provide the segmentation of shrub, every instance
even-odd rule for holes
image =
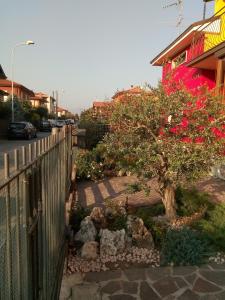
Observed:
[[[80,227],[80,224],[83,219],[90,214],[90,212],[89,210],[82,207],[78,207],[77,209],[72,211],[70,217],[70,224],[72,229],[75,233],[79,231]]]
[[[144,223],[147,223],[149,217],[153,217],[166,214],[165,213],[165,210],[163,205],[162,203],[159,203],[152,205],[148,207],[142,207],[138,208],[136,214],[138,217],[143,219]]]
[[[108,229],[113,231],[125,229],[126,231],[126,227],[127,217],[124,215],[118,215],[110,221],[108,225]]]
[[[167,229],[166,224],[164,224],[160,222],[154,221],[153,217],[159,216],[160,215],[164,215],[165,211],[164,207],[162,203],[158,203],[148,207],[146,207],[138,208],[136,214],[138,217],[142,219],[146,227],[150,231],[152,235],[156,246],[160,248],[162,245]]]
[[[184,189],[179,187],[176,191],[176,195],[177,211],[178,215],[183,216],[190,216],[194,213],[199,211],[201,208],[206,207],[211,210],[213,206],[207,193],[199,192],[196,188],[188,189]]]
[[[207,252],[208,244],[204,238],[196,231],[183,227],[185,228],[179,229],[172,229],[168,230],[163,243],[162,248],[161,255],[162,259],[162,263],[166,265],[198,265],[204,262],[207,256],[210,256],[211,253]]]
[[[94,151],[80,150],[77,155],[76,157],[77,173],[77,178],[80,179],[89,179],[94,180],[101,179],[103,176],[103,165],[100,161],[100,163],[96,162],[96,157]]]
[[[215,205],[214,209],[208,212],[208,214],[205,219],[199,221],[198,225],[198,229],[202,231],[206,236],[210,243],[214,246],[216,250],[223,251],[225,251],[225,204],[217,204],[219,205]]]

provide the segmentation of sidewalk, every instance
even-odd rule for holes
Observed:
[[[116,201],[124,201],[128,196],[129,203],[130,205],[139,206],[146,206],[160,201],[160,197],[155,190],[156,184],[155,180],[152,180],[151,183],[152,191],[148,197],[142,192],[138,192],[134,194],[126,194],[126,189],[128,184],[134,183],[137,179],[133,176],[127,176],[123,177],[117,177],[107,178],[98,182],[86,181],[78,182],[77,187],[77,198],[78,202],[83,206],[92,208],[95,206],[100,206],[104,205],[104,200],[109,199]],[[212,196],[212,200],[216,202],[220,202],[225,201],[225,181],[215,178],[210,177],[198,182],[196,186],[201,191],[207,192]]]
[[[123,270],[108,271],[99,273],[75,274],[68,277],[64,277],[61,290],[60,300],[101,300],[157,300],[161,299],[166,300],[171,300],[175,299],[184,300],[195,300],[199,299],[210,300],[225,300],[225,264],[221,265],[211,264],[200,267],[178,267],[174,268],[170,267],[160,268],[134,268]]]

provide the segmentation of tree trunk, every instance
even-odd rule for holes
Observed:
[[[162,201],[165,207],[166,217],[170,220],[172,220],[176,218],[176,209],[175,196],[175,192],[174,188],[171,184],[167,184],[167,185],[164,190],[163,195]]]

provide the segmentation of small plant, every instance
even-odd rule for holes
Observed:
[[[97,162],[95,152],[91,151],[88,151],[80,150],[77,155],[76,157],[77,173],[77,178],[80,179],[86,179],[97,180],[103,178],[103,165],[101,162]]]
[[[108,227],[109,230],[113,231],[125,229],[126,231],[126,227],[127,217],[123,215],[119,215],[117,216],[109,222]]]
[[[217,250],[221,251],[225,251],[225,204],[217,204],[219,205],[215,205],[214,209],[208,212],[206,219],[199,221],[198,225],[198,229],[202,231],[210,242],[216,249]]]
[[[175,265],[179,266],[186,265],[198,265],[205,262],[206,257],[210,256],[211,253],[207,252],[208,244],[204,238],[196,231],[194,231],[186,227],[180,229],[169,229],[165,237],[162,247],[161,255],[163,264],[168,265]]]
[[[177,212],[179,216],[190,216],[194,213],[199,211],[200,210],[206,206],[209,210],[213,208],[213,204],[210,201],[209,195],[206,193],[199,192],[196,188],[188,189],[184,189],[179,187],[176,191]]]
[[[80,207],[76,208],[78,209],[72,211],[70,217],[70,223],[71,227],[74,232],[74,233],[78,232],[80,228],[80,224],[82,220],[90,214],[90,212],[89,210],[84,208],[80,206]]]

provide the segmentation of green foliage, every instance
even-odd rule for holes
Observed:
[[[184,189],[180,187],[179,186],[176,190],[176,195],[175,195],[177,206],[177,211],[178,215],[183,216],[189,216],[196,212],[205,207],[207,207],[208,210],[212,209],[214,205],[210,202],[210,198],[208,194],[207,193],[199,192],[196,188],[188,189]]]
[[[156,203],[158,204],[154,204],[148,207],[142,207],[138,208],[136,214],[138,217],[143,219],[144,223],[146,222],[149,217],[153,217],[157,216],[162,215],[166,212],[165,211],[164,207],[162,203]]]
[[[218,204],[214,206],[214,209],[209,211],[205,219],[199,221],[198,225],[197,225],[199,230],[205,234],[207,238],[210,242],[215,248],[217,250],[221,251],[225,251],[225,204]]]
[[[223,126],[225,121],[224,107],[221,103],[220,99],[211,94],[201,94],[194,96],[180,86],[175,88],[168,94],[161,85],[150,93],[144,92],[140,95],[130,96],[129,100],[129,104],[120,102],[116,103],[112,114],[110,122],[113,131],[104,138],[108,154],[115,159],[117,166],[121,169],[130,171],[138,176],[140,180],[146,181],[148,179],[157,178],[159,195],[163,198],[168,187],[172,189],[185,182],[191,182],[208,175],[212,166],[223,163],[225,158],[222,154],[224,150],[224,146],[223,141],[216,136],[215,129],[219,132],[224,132]],[[172,218],[176,213],[171,213],[172,207],[167,208],[167,214],[168,218]],[[205,145],[210,145],[210,152],[208,147]]]
[[[153,221],[153,217],[164,215],[165,211],[164,207],[162,203],[158,203],[148,207],[146,207],[138,208],[135,214],[137,216],[142,219],[147,229],[150,230],[154,240],[156,246],[160,248],[165,237],[166,232],[167,230],[167,226],[161,222],[158,222],[154,220]]]
[[[104,174],[103,173],[103,165],[101,162],[97,162],[97,159],[96,154],[94,151],[84,150],[80,150],[77,155],[76,157],[77,173],[77,178],[80,179],[86,179],[97,180],[103,178]]]
[[[0,100],[0,118],[2,119],[6,119],[10,118],[11,114],[11,107],[5,102],[1,102]]]
[[[127,217],[123,215],[117,215],[116,217],[111,220],[110,221],[108,224],[108,229],[112,231],[120,230],[125,229],[126,231],[126,227]]]
[[[75,210],[73,210],[70,216],[70,224],[72,229],[75,233],[79,231],[80,227],[80,224],[83,219],[90,214],[90,212],[89,210],[84,208],[80,206]]]
[[[163,264],[168,265],[198,265],[204,263],[205,259],[211,254],[209,250],[209,246],[205,239],[199,233],[188,228],[184,228],[180,229],[170,229],[167,233],[163,242],[161,254]]]
[[[93,149],[99,142],[103,140],[103,138],[108,131],[107,120],[102,119],[95,116],[93,109],[90,109],[83,111],[80,116],[79,124],[79,128],[84,129],[86,129],[86,145],[88,149]]]
[[[128,194],[132,194],[138,192],[142,190],[142,185],[138,182],[131,184],[128,185],[126,193],[127,192]]]

